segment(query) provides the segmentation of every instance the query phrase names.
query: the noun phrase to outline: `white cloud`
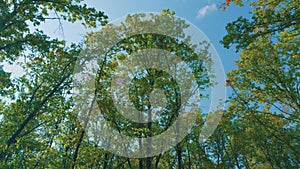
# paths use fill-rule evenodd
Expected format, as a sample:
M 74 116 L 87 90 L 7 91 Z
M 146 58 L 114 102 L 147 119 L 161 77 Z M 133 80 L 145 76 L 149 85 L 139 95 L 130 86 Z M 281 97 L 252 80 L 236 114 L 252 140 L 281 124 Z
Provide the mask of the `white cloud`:
M 207 5 L 200 9 L 199 9 L 198 13 L 197 18 L 202 18 L 209 12 L 213 11 L 217 11 L 218 10 L 216 4 L 211 4 L 213 5 Z

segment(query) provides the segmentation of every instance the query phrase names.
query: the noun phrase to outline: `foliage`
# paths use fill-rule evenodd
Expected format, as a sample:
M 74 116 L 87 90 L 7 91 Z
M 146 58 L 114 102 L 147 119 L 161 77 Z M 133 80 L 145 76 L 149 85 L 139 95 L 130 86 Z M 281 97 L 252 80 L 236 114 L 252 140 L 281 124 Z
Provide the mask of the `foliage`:
M 300 168 L 299 130 L 300 94 L 299 19 L 299 3 L 295 0 L 261 0 L 250 2 L 253 10 L 251 19 L 241 17 L 226 26 L 227 34 L 221 42 L 226 48 L 234 46 L 239 56 L 236 62 L 237 68 L 227 73 L 227 86 L 231 88 L 233 93 L 228 102 L 228 108 L 217 129 L 207 141 L 199 145 L 198 137 L 205 119 L 199 116 L 189 134 L 180 143 L 169 150 L 156 156 L 142 159 L 127 158 L 116 155 L 102 149 L 96 142 L 100 140 L 88 138 L 83 126 L 78 119 L 72 94 L 73 81 L 72 76 L 77 57 L 88 45 L 73 44 L 68 46 L 65 41 L 53 39 L 37 28 L 42 23 L 51 20 L 74 22 L 82 20 L 84 26 L 93 27 L 106 24 L 107 16 L 102 12 L 86 6 L 79 0 L 36 0 L 0 0 L 0 62 L 14 63 L 19 57 L 25 60 L 20 64 L 25 70 L 25 75 L 14 79 L 0 65 L 0 168 Z M 185 43 L 179 43 L 165 37 L 151 34 L 133 36 L 120 42 L 117 47 L 110 51 L 110 57 L 107 67 L 98 71 L 98 98 L 95 102 L 106 109 L 107 117 L 113 127 L 128 135 L 143 137 L 160 133 L 172 123 L 176 114 L 177 97 L 180 92 L 168 74 L 150 69 L 140 77 L 135 77 L 130 87 L 131 99 L 139 110 L 149 110 L 150 92 L 158 88 L 164 89 L 162 93 L 166 96 L 169 110 L 164 112 L 161 122 L 146 123 L 142 125 L 129 121 L 117 114 L 109 99 L 101 100 L 101 94 L 107 97 L 105 89 L 109 89 L 109 79 L 112 72 L 116 69 L 118 61 L 126 58 L 125 54 L 130 54 L 145 47 L 164 47 L 170 51 L 181 56 L 192 68 L 202 90 L 210 85 L 206 68 L 193 54 L 194 48 L 185 46 L 190 39 L 181 34 Z M 130 29 L 143 19 L 144 14 L 130 16 L 121 27 L 106 27 L 106 33 L 119 35 L 130 34 Z M 164 9 L 163 14 L 150 16 L 149 23 L 162 16 L 173 17 L 174 13 Z M 183 20 L 177 20 L 177 32 L 189 27 Z M 225 6 L 231 3 L 242 6 L 245 2 L 241 0 L 227 0 Z M 153 86 L 153 74 L 163 77 Z M 99 32 L 93 32 L 86 37 L 97 37 Z M 206 47 L 197 54 L 207 54 Z M 162 43 L 151 43 L 154 39 Z M 108 83 L 101 83 L 104 78 Z M 165 29 L 162 24 L 160 29 Z
M 259 0 L 251 3 L 253 10 L 251 19 L 239 18 L 235 21 L 228 24 L 226 28 L 228 33 L 221 42 L 228 48 L 233 44 L 239 52 L 239 60 L 236 62 L 237 68 L 227 73 L 228 79 L 227 85 L 231 87 L 234 93 L 230 101 L 228 109 L 228 118 L 232 119 L 232 126 L 226 130 L 231 130 L 230 139 L 229 143 L 236 147 L 234 150 L 238 155 L 237 163 L 239 167 L 252 168 L 299 168 L 300 164 L 299 157 L 299 137 L 300 88 L 299 84 L 300 60 L 299 50 L 300 40 L 299 36 L 300 30 L 299 23 L 300 13 L 298 1 L 289 0 L 281 1 L 274 0 L 274 1 Z
M 213 165 L 204 152 L 203 147 L 198 147 L 197 132 L 193 130 L 194 134 L 186 138 L 184 142 L 167 152 L 156 157 L 144 159 L 132 159 L 120 157 L 105 151 L 87 137 L 83 126 L 79 123 L 71 94 L 72 86 L 72 75 L 76 58 L 82 49 L 82 46 L 73 44 L 68 47 L 65 42 L 57 39 L 52 39 L 39 30 L 30 31 L 29 24 L 37 26 L 48 19 L 65 19 L 71 22 L 83 19 L 86 26 L 94 27 L 99 20 L 101 24 L 105 24 L 106 16 L 102 13 L 90 8 L 80 5 L 79 1 L 64 1 L 60 2 L 52 1 L 6 1 L 1 4 L 1 30 L 1 60 L 12 63 L 21 56 L 25 61 L 20 64 L 25 70 L 25 75 L 14 79 L 9 78 L 9 74 L 3 71 L 1 75 L 3 86 L 1 90 L 1 97 L 6 98 L 9 102 L 1 103 L 1 121 L 0 132 L 1 136 L 0 143 L 0 168 L 20 168 L 24 167 L 41 168 L 107 168 L 124 167 L 135 168 L 139 166 L 156 167 L 164 168 L 174 166 L 199 166 L 204 164 L 193 164 L 192 160 L 202 161 L 205 159 L 209 165 Z M 194 72 L 200 86 L 205 87 L 209 82 L 203 70 L 202 63 L 195 57 L 186 57 L 193 52 L 182 43 L 177 46 L 168 46 L 170 51 L 184 53 L 187 61 L 194 67 Z M 139 46 L 130 46 L 129 39 L 125 40 L 122 45 L 128 51 L 142 47 L 147 38 L 154 38 L 150 36 L 138 43 Z M 51 10 L 58 14 L 54 17 L 47 17 Z M 171 93 L 170 102 L 176 101 L 176 96 Z M 137 134 L 146 134 L 147 130 L 139 130 Z M 135 22 L 128 20 L 128 27 L 133 26 Z M 162 13 L 172 16 L 171 12 L 166 10 Z M 132 134 L 127 126 L 127 130 L 121 129 L 128 134 Z M 200 116 L 196 128 L 202 124 Z M 198 154 L 197 150 L 202 151 L 202 155 L 192 156 Z M 136 37 L 135 41 L 139 41 L 142 37 Z M 143 128 L 127 123 L 132 127 Z M 168 39 L 161 39 L 168 43 Z M 179 26 L 184 21 L 179 21 Z M 185 27 L 177 27 L 181 30 Z M 109 68 L 115 68 L 111 64 Z M 182 49 L 176 51 L 178 47 Z M 107 108 L 112 107 L 107 104 Z M 188 38 L 185 43 L 189 42 Z
M 82 4 L 80 0 L 74 0 L 58 1 L 54 0 L 46 1 L 16 0 L 2 0 L 0 3 L 0 61 L 11 63 L 22 57 L 25 61 L 20 64 L 26 72 L 24 76 L 14 79 L 10 78 L 10 74 L 3 71 L 1 65 L 1 98 L 5 98 L 5 102 L 1 103 L 0 150 L 0 168 L 19 168 L 24 167 L 43 168 L 47 166 L 53 166 L 59 168 L 63 168 L 58 164 L 71 165 L 72 158 L 59 158 L 70 154 L 73 145 L 76 141 L 76 136 L 79 130 L 76 123 L 76 117 L 72 112 L 70 95 L 71 89 L 71 76 L 76 57 L 80 50 L 79 46 L 74 44 L 67 46 L 65 42 L 57 39 L 52 39 L 36 27 L 48 20 L 65 20 L 72 22 L 83 20 L 83 24 L 88 27 L 95 27 L 98 23 L 105 24 L 107 17 L 104 13 L 88 7 Z M 30 26 L 36 28 L 31 31 Z
M 100 31 L 89 34 L 86 48 L 82 51 L 84 57 L 78 61 L 89 65 L 96 62 L 98 66 L 96 74 L 96 103 L 108 124 L 102 124 L 98 122 L 99 118 L 96 112 L 88 113 L 80 112 L 87 115 L 82 118 L 87 119 L 91 122 L 89 129 L 93 131 L 92 136 L 97 135 L 97 128 L 104 128 L 108 125 L 113 126 L 115 130 L 128 136 L 143 138 L 154 136 L 160 134 L 170 127 L 179 113 L 179 106 L 183 107 L 187 105 L 192 106 L 187 103 L 180 102 L 180 97 L 184 97 L 182 88 L 179 88 L 178 83 L 182 83 L 184 87 L 192 91 L 195 90 L 191 84 L 188 76 L 185 76 L 181 79 L 186 70 L 175 69 L 176 82 L 167 70 L 180 67 L 167 53 L 169 52 L 178 57 L 190 67 L 195 78 L 198 88 L 203 89 L 209 86 L 210 82 L 207 70 L 202 60 L 199 60 L 199 56 L 208 57 L 207 43 L 202 42 L 200 47 L 192 44 L 189 36 L 185 35 L 184 30 L 190 26 L 183 20 L 176 18 L 168 11 L 164 11 L 160 14 L 156 15 L 137 14 L 127 16 L 124 22 L 117 26 L 113 25 L 109 25 Z M 200 116 L 190 135 L 183 140 L 182 143 L 172 148 L 170 151 L 159 154 L 158 156 L 135 160 L 122 157 L 117 158 L 121 161 L 109 160 L 115 167 L 121 164 L 130 168 L 147 168 L 160 167 L 158 168 L 191 166 L 202 166 L 204 162 L 213 165 L 204 152 L 203 147 L 197 147 L 198 141 L 199 129 L 195 128 L 202 125 L 204 120 Z M 123 108 L 133 114 L 131 109 L 125 109 L 132 103 L 138 112 L 136 112 L 139 122 L 153 116 L 156 113 L 151 98 L 151 92 L 156 89 L 160 89 L 166 100 L 166 104 L 158 119 L 154 121 L 146 121 L 146 123 L 140 123 L 129 120 L 121 113 L 113 99 L 116 91 L 129 91 L 129 98 L 131 102 L 122 101 L 123 93 L 117 96 L 120 103 Z M 103 134 L 99 137 L 91 137 L 90 139 L 95 145 L 109 146 L 113 147 L 115 136 L 110 131 L 107 136 Z M 133 74 L 132 80 L 128 88 L 114 87 L 114 79 L 120 77 L 126 78 Z M 84 80 L 85 83 L 78 88 L 79 100 L 93 100 L 92 96 L 82 96 L 88 89 L 89 80 Z M 161 30 L 169 36 L 153 33 L 140 34 L 142 28 L 136 27 L 136 25 L 144 25 L 144 27 L 151 27 L 155 30 Z M 80 76 L 86 74 L 93 76 L 90 67 L 84 67 L 79 64 Z M 163 49 L 163 52 L 148 51 L 144 49 Z M 193 157 L 202 162 L 198 164 L 191 161 L 192 155 Z M 201 151 L 204 153 L 198 156 L 196 151 L 192 151 L 192 149 Z M 111 46 L 106 43 L 115 41 L 119 42 Z M 127 143 L 125 148 L 129 151 L 132 149 Z M 143 143 L 139 143 L 138 148 L 143 147 Z M 140 29 L 138 33 L 133 35 L 131 34 L 136 33 L 136 29 Z M 115 155 L 107 153 L 106 157 Z M 154 60 L 159 60 L 159 62 L 150 63 Z M 150 65 L 155 68 L 146 68 Z M 83 108 L 82 111 L 84 111 L 89 108 Z M 115 38 L 120 39 L 122 41 L 115 40 Z M 99 60 L 91 58 L 98 58 L 101 57 Z

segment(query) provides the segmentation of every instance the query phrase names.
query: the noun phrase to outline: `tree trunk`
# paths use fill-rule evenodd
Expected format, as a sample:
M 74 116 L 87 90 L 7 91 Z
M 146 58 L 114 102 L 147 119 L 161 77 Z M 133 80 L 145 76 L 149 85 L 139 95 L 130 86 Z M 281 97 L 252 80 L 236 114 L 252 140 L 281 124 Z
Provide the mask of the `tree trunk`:
M 178 169 L 183 169 L 182 160 L 182 150 L 180 146 L 180 144 L 176 145 L 177 158 L 178 164 Z

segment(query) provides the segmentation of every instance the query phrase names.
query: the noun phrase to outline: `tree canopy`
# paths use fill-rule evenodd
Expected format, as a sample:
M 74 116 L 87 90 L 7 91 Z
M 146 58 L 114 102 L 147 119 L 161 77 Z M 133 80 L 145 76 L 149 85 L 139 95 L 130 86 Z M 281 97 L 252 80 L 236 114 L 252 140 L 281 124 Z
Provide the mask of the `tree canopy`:
M 131 158 L 109 151 L 102 146 L 114 144 L 110 131 L 104 135 L 97 135 L 97 127 L 105 128 L 108 126 L 95 122 L 99 116 L 91 117 L 87 114 L 80 117 L 81 112 L 90 112 L 79 108 L 87 102 L 99 106 L 107 124 L 125 135 L 138 138 L 145 138 L 160 134 L 173 125 L 180 114 L 178 110 L 181 105 L 190 106 L 190 102 L 181 102 L 180 98 L 184 94 L 178 83 L 188 87 L 192 86 L 187 77 L 180 79 L 186 70 L 182 70 L 174 77 L 171 72 L 148 68 L 146 63 L 153 55 L 147 55 L 144 48 L 157 48 L 169 51 L 170 56 L 158 50 L 156 54 L 167 60 L 172 58 L 171 54 L 180 56 L 191 69 L 198 88 L 203 90 L 213 85 L 209 72 L 211 60 L 204 60 L 209 54 L 209 43 L 204 42 L 196 46 L 192 44 L 192 39 L 183 32 L 190 27 L 184 20 L 174 20 L 172 30 L 168 30 L 165 22 L 174 19 L 175 12 L 164 10 L 159 14 L 148 16 L 141 14 L 128 15 L 124 23 L 117 26 L 107 24 L 108 15 L 84 4 L 83 0 L 0 0 L 0 63 L 16 63 L 18 59 L 25 60 L 18 64 L 25 70 L 25 75 L 14 78 L 0 66 L 0 168 L 153 168 L 289 168 L 300 168 L 299 122 L 300 102 L 300 57 L 299 53 L 300 39 L 300 17 L 299 2 L 295 0 L 259 0 L 255 1 L 229 0 L 224 1 L 224 10 L 231 10 L 226 7 L 233 3 L 242 7 L 249 2 L 252 9 L 251 18 L 240 17 L 226 26 L 227 33 L 221 41 L 225 48 L 235 48 L 239 58 L 235 63 L 237 67 L 227 73 L 226 85 L 231 91 L 223 117 L 213 134 L 205 141 L 199 143 L 199 134 L 203 131 L 203 125 L 207 120 L 200 109 L 194 119 L 186 119 L 187 123 L 193 121 L 191 130 L 175 145 L 170 146 L 169 150 L 143 158 Z M 37 27 L 48 20 L 57 20 L 59 26 L 62 20 L 72 23 L 80 21 L 86 27 L 103 27 L 101 31 L 88 33 L 83 44 L 68 44 L 66 41 L 50 37 Z M 135 76 L 128 83 L 129 102 L 122 103 L 124 110 L 130 110 L 130 105 L 140 111 L 133 118 L 146 121 L 142 123 L 130 121 L 126 115 L 118 112 L 113 95 L 117 94 L 119 101 L 123 101 L 124 88 L 117 88 L 116 93 L 112 92 L 111 84 L 128 82 L 124 78 L 127 72 L 133 71 L 132 63 L 145 64 Z M 179 39 L 152 33 L 130 35 L 132 30 L 138 30 L 140 24 L 155 25 L 155 29 L 167 31 Z M 92 69 L 85 69 L 79 65 L 87 62 L 98 65 L 94 75 L 97 81 L 89 81 Z M 95 98 L 91 97 L 86 90 L 88 86 L 75 86 L 78 81 L 84 85 L 93 82 Z M 174 65 L 165 66 L 169 61 L 154 63 L 154 67 L 168 67 L 173 70 Z M 122 40 L 115 45 L 108 44 L 115 38 L 107 35 L 114 35 Z M 158 114 L 153 110 L 155 106 L 165 107 Z M 138 51 L 136 59 L 131 61 L 128 56 Z M 141 149 L 144 143 L 138 142 L 135 146 Z M 201 92 L 200 99 L 210 97 Z M 93 62 L 92 57 L 105 56 Z M 156 115 L 160 116 L 155 122 L 150 120 Z M 90 98 L 83 101 L 77 101 L 83 98 Z M 127 62 L 122 67 L 121 62 Z M 85 130 L 89 124 L 90 130 Z M 162 23 L 157 26 L 154 22 Z M 105 41 L 98 41 L 101 37 Z M 202 50 L 195 50 L 200 46 Z M 80 54 L 86 57 L 79 58 Z M 127 146 L 120 145 L 122 149 Z
M 233 138 L 228 143 L 235 147 L 234 151 L 239 155 L 235 162 L 241 167 L 278 168 L 299 168 L 299 112 L 300 88 L 299 63 L 300 59 L 299 50 L 300 41 L 299 36 L 300 31 L 299 27 L 300 15 L 298 2 L 293 0 L 279 1 L 272 1 L 260 0 L 256 2 L 250 2 L 253 8 L 251 20 L 241 17 L 233 22 L 228 24 L 226 28 L 228 33 L 221 42 L 227 48 L 234 45 L 239 53 L 239 60 L 236 62 L 237 68 L 227 73 L 228 78 L 227 85 L 232 88 L 234 94 L 229 101 L 228 112 L 228 118 L 232 119 L 229 135 Z

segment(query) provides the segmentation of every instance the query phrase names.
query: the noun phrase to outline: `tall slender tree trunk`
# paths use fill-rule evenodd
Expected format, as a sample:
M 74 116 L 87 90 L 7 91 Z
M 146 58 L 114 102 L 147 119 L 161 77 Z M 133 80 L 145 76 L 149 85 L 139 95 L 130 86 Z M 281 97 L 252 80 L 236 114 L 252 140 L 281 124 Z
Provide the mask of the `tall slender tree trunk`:
M 155 167 L 155 169 L 158 169 L 158 165 L 161 158 L 162 154 L 158 154 L 160 155 L 156 158 Z
M 148 134 L 147 145 L 147 154 L 148 156 L 151 152 L 151 147 L 152 141 L 151 143 L 151 138 L 148 138 L 152 136 L 152 133 L 151 132 Z M 148 112 L 148 126 L 147 126 L 149 130 L 150 132 L 151 130 L 152 125 L 151 120 L 152 122 L 152 114 L 151 107 Z M 146 160 L 146 167 L 147 169 L 151 169 L 151 157 L 147 157 Z
M 183 169 L 182 160 L 182 150 L 180 144 L 179 144 L 177 145 L 176 146 L 177 157 L 178 165 L 178 169 Z
M 139 161 L 139 169 L 144 169 L 143 163 L 143 159 L 140 158 Z

